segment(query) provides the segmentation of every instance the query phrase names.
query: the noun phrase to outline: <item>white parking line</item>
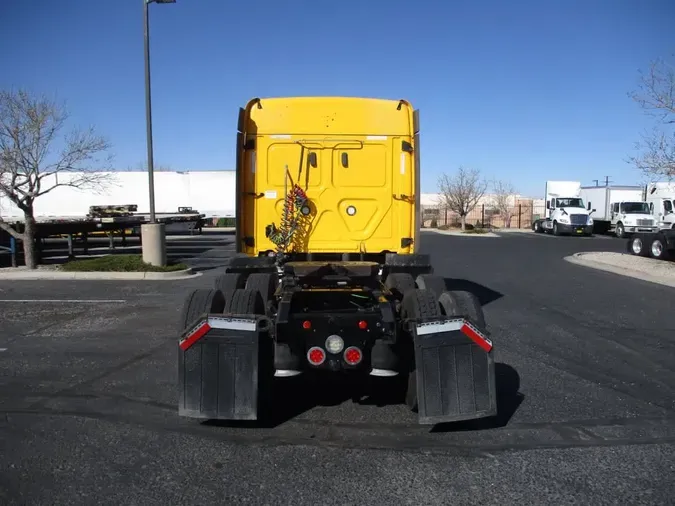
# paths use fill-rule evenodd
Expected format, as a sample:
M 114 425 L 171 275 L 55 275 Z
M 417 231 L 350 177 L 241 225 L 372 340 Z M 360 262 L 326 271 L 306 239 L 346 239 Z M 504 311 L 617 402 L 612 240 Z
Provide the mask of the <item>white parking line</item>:
M 7 351 L 7 348 L 0 348 L 0 352 L 4 352 Z
M 29 303 L 33 302 L 44 303 L 82 303 L 86 304 L 109 303 L 125 303 L 127 300 L 120 300 L 116 299 L 112 300 L 104 299 L 0 299 L 0 303 Z

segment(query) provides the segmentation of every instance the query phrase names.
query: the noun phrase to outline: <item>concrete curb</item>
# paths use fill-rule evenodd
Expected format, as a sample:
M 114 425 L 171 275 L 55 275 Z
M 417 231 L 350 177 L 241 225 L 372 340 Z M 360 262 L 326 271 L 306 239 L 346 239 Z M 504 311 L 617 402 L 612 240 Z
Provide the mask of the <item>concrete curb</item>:
M 501 234 L 535 234 L 534 230 L 528 229 L 506 228 L 504 229 L 497 229 L 494 233 Z
M 0 280 L 150 280 L 154 281 L 191 279 L 201 276 L 201 272 L 194 273 L 191 268 L 170 272 L 96 272 L 92 271 L 84 272 L 66 272 L 48 269 L 37 269 L 33 271 L 11 268 L 0 269 Z
M 434 229 L 428 228 L 430 229 L 422 229 L 423 232 L 426 231 L 448 236 L 478 238 L 496 238 L 501 237 L 495 233 L 489 232 L 482 234 L 467 234 L 459 232 Z
M 591 254 L 594 252 L 587 252 L 585 253 L 576 253 L 570 256 L 564 257 L 564 260 L 570 263 L 609 272 L 620 275 L 654 283 L 675 288 L 675 269 L 674 267 L 672 276 L 666 277 L 645 272 L 638 270 L 632 270 L 624 265 L 618 265 L 615 263 L 605 262 L 587 258 L 587 254 Z M 628 257 L 639 258 L 644 261 L 658 262 L 658 266 L 664 261 L 641 257 L 634 257 L 633 255 L 617 253 L 622 258 L 628 256 Z

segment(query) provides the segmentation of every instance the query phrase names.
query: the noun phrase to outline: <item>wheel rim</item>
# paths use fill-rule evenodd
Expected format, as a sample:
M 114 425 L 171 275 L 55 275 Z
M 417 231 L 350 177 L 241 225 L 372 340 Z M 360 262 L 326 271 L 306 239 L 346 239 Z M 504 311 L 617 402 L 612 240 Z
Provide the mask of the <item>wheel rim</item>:
M 657 240 L 652 243 L 651 250 L 653 256 L 659 256 L 662 254 L 663 248 L 661 242 Z
M 631 245 L 633 253 L 638 254 L 642 251 L 642 243 L 641 239 L 637 238 L 633 240 Z
M 623 228 L 622 226 L 618 226 L 617 229 L 617 236 L 621 237 L 622 235 L 623 237 Z

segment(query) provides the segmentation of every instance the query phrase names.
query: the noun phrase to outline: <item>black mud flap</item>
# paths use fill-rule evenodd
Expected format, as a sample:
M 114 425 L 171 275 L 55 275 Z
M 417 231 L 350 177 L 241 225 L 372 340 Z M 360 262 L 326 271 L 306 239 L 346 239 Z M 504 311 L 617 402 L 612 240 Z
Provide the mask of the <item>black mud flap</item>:
M 415 347 L 416 377 L 418 401 L 418 415 L 420 424 L 436 424 L 488 417 L 496 415 L 497 411 L 495 373 L 492 345 L 487 332 L 462 317 L 440 317 L 412 324 Z
M 269 327 L 268 320 L 258 316 L 231 316 L 220 314 L 207 314 L 179 337 L 179 415 L 184 417 L 220 420 L 257 420 L 260 414 L 261 392 L 265 390 L 269 375 L 274 371 L 270 360 L 274 353 L 267 349 L 272 343 L 267 334 Z

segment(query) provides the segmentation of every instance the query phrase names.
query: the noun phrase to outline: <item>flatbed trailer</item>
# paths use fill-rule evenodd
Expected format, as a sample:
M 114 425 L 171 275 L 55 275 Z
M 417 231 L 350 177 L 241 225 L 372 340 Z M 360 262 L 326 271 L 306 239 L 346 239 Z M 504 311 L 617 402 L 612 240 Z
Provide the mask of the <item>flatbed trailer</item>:
M 348 377 L 364 384 L 371 375 L 389 382 L 391 390 L 401 388 L 401 401 L 418 414 L 419 424 L 431 424 L 496 416 L 497 410 L 493 344 L 479 300 L 473 293 L 447 290 L 444 278 L 434 273 L 430 256 L 419 252 L 419 115 L 407 101 L 334 97 L 300 98 L 253 99 L 240 112 L 237 142 L 237 253 L 212 287 L 192 290 L 185 300 L 179 323 L 178 358 L 179 415 L 198 419 L 265 420 L 280 382 L 299 376 L 307 381 L 321 375 Z
M 108 237 L 110 250 L 115 249 L 114 237 L 120 237 L 122 247 L 126 246 L 126 237 L 135 236 L 141 237 L 140 231 L 143 224 L 149 222 L 149 215 L 122 211 L 116 213 L 101 211 L 92 212 L 90 208 L 90 214 L 85 216 L 65 216 L 61 217 L 41 216 L 36 217 L 36 228 L 35 235 L 38 259 L 42 257 L 43 244 L 45 239 L 52 238 L 66 238 L 68 242 L 68 258 L 75 258 L 74 248 L 76 243 L 81 243 L 84 255 L 88 254 L 88 242 L 89 238 L 104 236 Z M 201 232 L 204 216 L 196 212 L 165 213 L 156 215 L 157 222 L 166 224 L 167 229 L 174 226 L 174 232 L 193 233 L 197 231 Z M 14 240 L 5 232 L 0 230 L 0 245 L 15 257 L 19 251 Z M 15 218 L 3 220 L 18 232 L 23 233 L 25 224 L 23 219 Z M 16 257 L 12 263 L 16 265 Z

